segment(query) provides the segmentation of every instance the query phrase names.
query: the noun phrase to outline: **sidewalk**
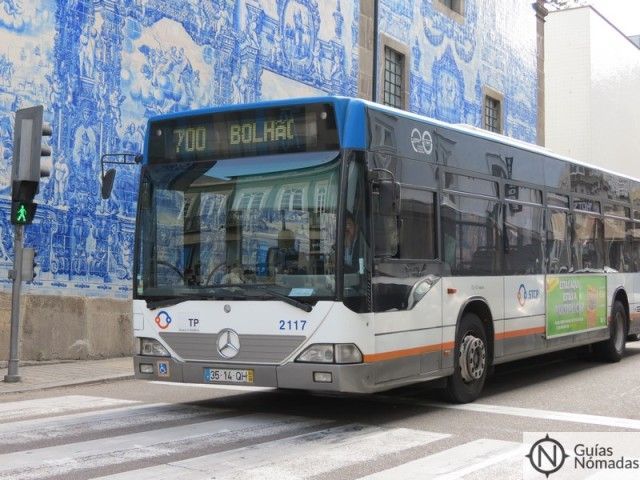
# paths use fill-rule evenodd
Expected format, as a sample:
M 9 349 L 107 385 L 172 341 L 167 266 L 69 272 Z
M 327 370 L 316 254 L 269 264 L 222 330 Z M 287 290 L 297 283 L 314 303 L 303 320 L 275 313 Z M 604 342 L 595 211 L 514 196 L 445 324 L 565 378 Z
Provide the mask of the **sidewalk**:
M 19 370 L 22 382 L 12 383 L 4 383 L 4 376 L 8 373 L 5 365 L 0 370 L 0 395 L 8 393 L 15 393 L 75 385 L 127 379 L 133 378 L 133 361 L 131 357 L 120 357 L 111 359 L 99 360 L 67 361 L 58 363 L 47 363 L 20 365 Z

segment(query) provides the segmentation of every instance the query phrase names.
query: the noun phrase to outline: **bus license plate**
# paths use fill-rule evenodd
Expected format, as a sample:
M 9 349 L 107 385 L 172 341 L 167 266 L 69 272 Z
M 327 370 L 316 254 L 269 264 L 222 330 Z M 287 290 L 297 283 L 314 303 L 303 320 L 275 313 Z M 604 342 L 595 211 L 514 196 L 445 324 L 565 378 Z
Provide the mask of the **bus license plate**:
M 252 384 L 254 381 L 254 371 L 249 369 L 227 369 L 205 368 L 204 371 L 204 379 L 206 383 L 217 383 L 221 382 L 240 383 L 245 383 Z

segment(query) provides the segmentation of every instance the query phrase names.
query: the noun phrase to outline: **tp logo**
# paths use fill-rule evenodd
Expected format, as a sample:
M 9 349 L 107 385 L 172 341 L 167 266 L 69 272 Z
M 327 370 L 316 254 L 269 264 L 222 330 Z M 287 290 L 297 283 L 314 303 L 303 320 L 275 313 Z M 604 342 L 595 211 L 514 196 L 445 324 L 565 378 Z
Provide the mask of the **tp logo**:
M 172 320 L 169 314 L 165 311 L 161 311 L 156 315 L 155 320 L 155 322 L 159 328 L 163 330 L 167 328 L 168 328 L 172 321 Z
M 527 456 L 533 468 L 538 472 L 543 474 L 548 478 L 551 474 L 556 472 L 561 469 L 565 462 L 565 459 L 569 457 L 566 453 L 563 447 L 557 440 L 550 438 L 548 433 L 545 438 L 538 441 L 533 444 Z

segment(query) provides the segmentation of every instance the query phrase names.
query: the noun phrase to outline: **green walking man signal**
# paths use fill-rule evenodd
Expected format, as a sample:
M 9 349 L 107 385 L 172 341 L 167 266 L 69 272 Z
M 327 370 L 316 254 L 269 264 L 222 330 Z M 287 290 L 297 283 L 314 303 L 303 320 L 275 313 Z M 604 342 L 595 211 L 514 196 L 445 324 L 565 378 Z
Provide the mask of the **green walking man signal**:
M 16 220 L 17 223 L 25 223 L 27 222 L 27 218 L 26 213 L 27 215 L 27 210 L 24 204 L 19 204 L 19 208 L 17 213 Z
M 34 219 L 37 207 L 37 204 L 17 201 L 12 202 L 11 217 L 11 223 L 17 225 L 24 225 L 31 224 Z

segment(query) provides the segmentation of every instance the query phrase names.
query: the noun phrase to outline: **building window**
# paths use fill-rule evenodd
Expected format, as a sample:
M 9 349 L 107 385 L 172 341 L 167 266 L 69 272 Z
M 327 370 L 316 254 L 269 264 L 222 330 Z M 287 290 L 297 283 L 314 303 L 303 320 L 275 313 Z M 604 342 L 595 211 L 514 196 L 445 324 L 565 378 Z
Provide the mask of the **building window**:
M 501 101 L 498 99 L 490 95 L 485 95 L 484 108 L 484 128 L 490 131 L 498 133 L 502 133 L 501 116 Z
M 384 79 L 383 104 L 398 108 L 403 108 L 404 104 L 403 100 L 404 72 L 405 59 L 404 55 L 385 45 Z
M 457 13 L 458 14 L 463 15 L 464 9 L 464 0 L 437 0 L 437 2 L 443 5 L 449 9 L 450 10 Z

